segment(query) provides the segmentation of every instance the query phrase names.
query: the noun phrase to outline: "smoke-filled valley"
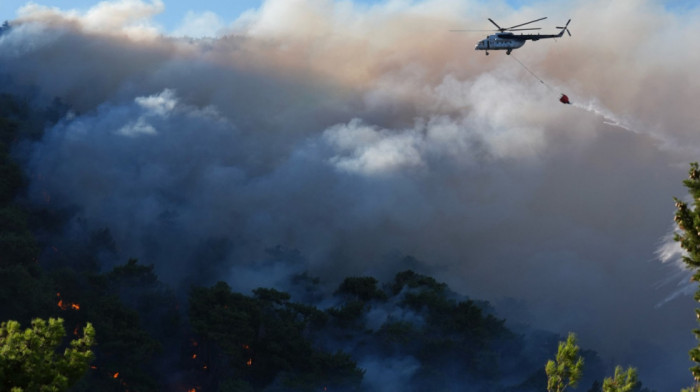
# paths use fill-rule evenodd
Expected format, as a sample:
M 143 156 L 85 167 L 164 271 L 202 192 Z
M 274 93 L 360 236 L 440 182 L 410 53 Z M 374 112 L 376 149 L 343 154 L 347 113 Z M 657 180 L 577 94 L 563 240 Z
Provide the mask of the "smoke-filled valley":
M 295 347 L 320 362 L 338 363 L 337 386 L 360 385 L 363 390 L 394 390 L 381 384 L 418 387 L 417 380 L 440 380 L 442 389 L 472 382 L 485 390 L 525 387 L 527 378 L 539 371 L 542 382 L 544 361 L 554 354 L 557 338 L 573 330 L 588 351 L 590 374 L 579 390 L 610 372 L 616 363 L 638 367 L 644 385 L 659 390 L 677 389 L 692 383 L 687 352 L 693 345 L 693 299 L 688 295 L 687 274 L 676 263 L 680 250 L 673 245 L 673 196 L 683 197 L 688 162 L 699 160 L 698 116 L 695 101 L 700 87 L 692 71 L 700 67 L 700 56 L 690 49 L 699 28 L 698 9 L 671 7 L 661 1 L 542 2 L 515 8 L 507 3 L 470 0 L 378 1 L 375 5 L 333 0 L 268 0 L 208 37 L 185 37 L 159 30 L 151 19 L 166 6 L 159 1 L 105 1 L 84 13 L 29 4 L 0 32 L 0 92 L 4 93 L 3 116 L 26 132 L 12 140 L 12 155 L 26 180 L 15 200 L 31 212 L 29 223 L 41 249 L 38 261 L 43 268 L 74 283 L 74 295 L 83 298 L 101 286 L 81 273 L 118 278 L 118 272 L 153 264 L 151 289 L 164 308 L 182 307 L 178 314 L 155 314 L 152 316 L 186 319 L 195 294 L 214 295 L 219 290 L 221 305 L 272 312 L 275 323 L 289 315 L 305 320 Z M 508 24 L 548 15 L 545 30 L 571 19 L 572 37 L 530 43 L 512 54 L 549 83 L 546 87 L 502 51 L 485 56 L 472 47 L 482 34 L 451 34 L 448 30 L 488 24 L 488 16 Z M 473 317 L 495 336 L 464 336 L 446 328 L 444 335 L 460 343 L 449 349 L 438 344 L 438 325 L 449 328 L 464 321 L 438 318 L 477 304 Z M 171 387 L 191 388 L 191 363 L 159 360 L 152 370 L 155 380 Z M 155 337 L 163 347 L 160 359 L 193 355 L 191 348 L 167 347 L 189 333 L 216 334 L 191 320 L 184 320 L 175 336 Z M 144 330 L 158 330 L 145 316 L 142 297 L 124 292 L 120 283 L 105 289 L 141 314 Z M 338 290 L 348 277 L 374 277 L 375 298 L 355 298 L 359 292 Z M 218 340 L 211 353 L 221 367 L 243 355 Z M 288 384 L 264 384 L 268 372 L 248 376 L 254 390 L 289 387 Z M 411 269 L 420 283 L 403 291 L 395 288 L 400 274 Z M 491 345 L 455 361 L 474 339 Z M 304 383 L 316 373 L 296 368 L 294 383 Z M 427 352 L 446 351 L 437 361 L 445 366 L 428 366 Z M 217 386 L 231 373 L 195 380 Z M 392 347 L 401 339 L 418 339 L 414 346 Z M 560 105 L 559 93 L 567 93 L 575 105 Z M 480 370 L 461 373 L 441 362 Z M 343 356 L 331 357 L 337 349 L 351 356 L 355 368 Z

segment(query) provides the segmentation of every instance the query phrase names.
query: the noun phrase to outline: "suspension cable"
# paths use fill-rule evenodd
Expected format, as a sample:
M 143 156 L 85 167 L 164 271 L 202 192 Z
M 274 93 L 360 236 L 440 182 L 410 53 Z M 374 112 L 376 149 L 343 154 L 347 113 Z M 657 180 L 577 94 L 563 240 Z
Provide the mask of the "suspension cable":
M 510 57 L 511 57 L 517 62 L 528 72 L 542 84 L 546 86 L 550 91 L 554 92 L 554 89 L 548 84 L 540 78 L 532 71 L 519 60 L 515 55 L 511 54 Z

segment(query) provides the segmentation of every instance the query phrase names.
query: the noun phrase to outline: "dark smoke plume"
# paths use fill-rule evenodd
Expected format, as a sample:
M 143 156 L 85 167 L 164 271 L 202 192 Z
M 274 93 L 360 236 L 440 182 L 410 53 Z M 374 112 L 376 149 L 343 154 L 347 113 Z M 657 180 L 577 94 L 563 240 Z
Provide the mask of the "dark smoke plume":
M 159 276 L 171 283 L 225 279 L 241 290 L 283 282 L 289 275 L 307 271 L 333 282 L 353 273 L 389 277 L 399 269 L 419 268 L 466 294 L 504 304 L 500 316 L 559 332 L 576 331 L 584 345 L 639 369 L 646 383 L 664 390 L 691 384 L 686 351 L 692 346 L 692 300 L 682 295 L 668 301 L 677 287 L 657 284 L 673 274 L 676 267 L 656 262 L 656 252 L 671 228 L 674 196 L 680 196 L 687 163 L 697 159 L 700 144 L 697 132 L 700 54 L 693 49 L 700 26 L 697 9 L 668 9 L 658 1 L 544 3 L 515 10 L 503 3 L 464 1 L 383 2 L 373 6 L 327 0 L 270 0 L 208 38 L 174 37 L 159 31 L 149 20 L 165 6 L 159 1 L 124 0 L 100 3 L 85 14 L 29 5 L 0 37 L 0 69 L 7 91 L 32 91 L 38 103 L 60 97 L 73 111 L 26 149 L 24 160 L 33 202 L 77 210 L 65 234 L 108 228 L 122 261 L 132 256 L 156 265 Z M 543 16 L 546 9 L 545 30 L 571 19 L 572 38 L 530 42 L 514 54 L 556 90 L 567 93 L 576 106 L 560 105 L 558 96 L 501 52 L 487 57 L 471 49 L 480 36 L 450 34 L 448 29 L 489 27 L 488 16 L 508 25 Z M 276 246 L 298 250 L 299 258 L 271 258 L 265 250 Z M 408 362 L 384 364 L 397 377 L 412 367 Z M 403 254 L 414 255 L 415 266 L 402 265 Z

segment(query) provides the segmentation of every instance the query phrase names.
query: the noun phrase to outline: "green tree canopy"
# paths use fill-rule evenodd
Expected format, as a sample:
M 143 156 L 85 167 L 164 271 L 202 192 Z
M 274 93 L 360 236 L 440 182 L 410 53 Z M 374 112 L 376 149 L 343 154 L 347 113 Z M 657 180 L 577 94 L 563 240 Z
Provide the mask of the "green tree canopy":
M 638 380 L 637 371 L 634 367 L 629 367 L 626 371 L 620 366 L 616 366 L 615 370 L 614 377 L 605 378 L 602 388 L 602 392 L 632 392 L 641 384 Z
M 94 356 L 91 349 L 94 344 L 95 330 L 89 322 L 83 329 L 83 336 L 71 341 L 61 355 L 57 352 L 65 336 L 65 332 L 62 319 L 49 318 L 47 322 L 42 319 L 33 319 L 31 327 L 23 331 L 18 322 L 14 321 L 3 322 L 0 326 L 0 389 L 4 391 L 20 392 L 25 391 L 56 392 L 64 391 L 74 384 L 83 376 Z
M 674 237 L 675 241 L 679 242 L 685 253 L 681 258 L 686 265 L 693 273 L 692 281 L 700 282 L 700 170 L 698 162 L 690 163 L 689 178 L 683 181 L 693 199 L 692 208 L 686 203 L 674 197 L 676 209 L 674 220 L 679 228 Z M 699 389 L 698 385 L 700 382 L 700 345 L 690 350 L 690 354 L 691 360 L 697 364 L 690 369 L 696 382 L 695 389 Z M 694 332 L 696 339 L 700 340 L 700 329 L 695 329 Z M 695 293 L 695 300 L 700 302 L 700 289 Z M 700 322 L 700 309 L 696 309 L 696 314 Z
M 566 388 L 570 386 L 575 388 L 582 376 L 584 360 L 579 354 L 579 348 L 576 343 L 576 338 L 574 333 L 569 333 L 567 340 L 559 343 L 558 350 L 555 360 L 549 360 L 546 365 L 545 369 L 548 379 L 547 388 L 548 392 L 563 392 Z

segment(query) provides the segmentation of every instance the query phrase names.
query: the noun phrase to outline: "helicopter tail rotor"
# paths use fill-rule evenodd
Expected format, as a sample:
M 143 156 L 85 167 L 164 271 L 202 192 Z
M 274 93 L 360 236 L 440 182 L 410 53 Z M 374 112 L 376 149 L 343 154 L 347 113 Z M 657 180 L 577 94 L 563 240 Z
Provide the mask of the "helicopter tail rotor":
M 571 21 L 571 19 L 569 19 L 565 25 L 566 26 L 560 27 L 562 26 L 558 26 L 555 28 L 562 29 L 562 34 L 564 30 L 566 32 L 570 37 L 572 36 L 568 28 L 568 26 Z

